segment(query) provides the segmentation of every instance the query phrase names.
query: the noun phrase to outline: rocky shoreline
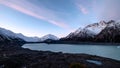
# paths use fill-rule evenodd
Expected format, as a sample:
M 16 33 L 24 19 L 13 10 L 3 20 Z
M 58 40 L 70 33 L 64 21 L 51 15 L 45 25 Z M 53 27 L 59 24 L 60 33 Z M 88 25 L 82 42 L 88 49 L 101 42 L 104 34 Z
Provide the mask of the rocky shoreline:
M 107 58 L 97 56 L 93 55 L 83 54 L 71 54 L 59 52 L 54 53 L 56 52 L 42 51 L 34 51 L 29 49 L 25 49 L 20 46 L 22 45 L 15 44 L 11 43 L 13 44 L 0 44 L 0 68 L 72 68 L 72 65 L 76 65 L 81 66 L 83 67 L 77 67 L 80 68 L 120 68 L 120 61 L 115 60 Z

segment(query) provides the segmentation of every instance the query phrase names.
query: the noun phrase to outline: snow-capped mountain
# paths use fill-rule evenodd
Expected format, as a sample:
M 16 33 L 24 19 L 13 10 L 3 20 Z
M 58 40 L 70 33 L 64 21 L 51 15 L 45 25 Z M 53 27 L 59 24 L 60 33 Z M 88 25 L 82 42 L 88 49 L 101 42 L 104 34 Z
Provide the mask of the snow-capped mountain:
M 104 21 L 101 21 L 98 23 L 91 24 L 86 26 L 85 29 L 87 29 L 95 33 L 96 35 L 100 33 L 108 24 L 108 23 Z
M 83 29 L 81 28 L 78 29 L 74 32 L 69 34 L 66 38 L 71 38 L 76 36 L 77 37 L 93 37 L 101 32 L 107 25 L 108 24 L 104 21 L 100 21 L 99 23 L 96 23 L 88 25 L 84 28 Z
M 80 28 L 74 32 L 69 34 L 69 35 L 65 37 L 60 39 L 60 40 L 65 41 L 89 41 L 93 39 L 95 35 L 95 33 L 87 29 L 83 28 L 83 29 Z
M 83 29 L 81 28 L 77 29 L 75 32 L 71 33 L 66 37 L 68 38 L 72 38 L 73 36 L 82 37 L 87 37 L 92 36 L 92 38 L 95 34 L 96 35 L 103 29 L 107 26 L 107 23 L 103 21 L 98 22 L 100 23 L 96 23 L 88 25 L 84 28 Z
M 84 28 L 82 28 L 84 29 L 80 28 L 74 32 L 71 33 L 67 36 L 59 40 L 64 40 L 67 41 L 65 40 L 70 41 L 96 41 L 96 42 L 100 40 L 105 41 L 105 40 L 110 41 L 111 40 L 112 41 L 116 39 L 119 39 L 120 41 L 119 37 L 120 39 L 120 22 L 119 21 L 115 22 L 116 21 L 112 20 L 108 22 L 102 21 L 98 22 L 100 23 L 95 23 L 88 25 Z
M 12 31 L 4 29 L 5 28 L 0 28 L 0 42 L 14 42 L 12 41 L 16 42 L 20 41 L 18 42 L 24 42 L 24 40 L 16 36 L 15 33 L 12 32 Z
M 51 34 L 46 35 L 40 38 L 38 37 L 29 37 L 22 35 L 24 34 L 18 33 L 20 34 L 16 34 L 16 36 L 23 39 L 28 42 L 39 42 L 44 41 L 48 39 L 54 40 L 58 40 L 59 38 Z
M 46 35 L 42 37 L 41 36 L 41 41 L 44 41 L 48 39 L 55 40 L 59 40 L 59 38 L 51 34 L 47 34 L 49 35 Z
M 36 42 L 40 41 L 40 38 L 34 37 L 29 37 L 25 36 L 22 34 L 18 33 L 18 34 L 6 29 L 2 28 L 0 28 L 0 35 L 1 35 L 7 38 L 8 40 L 9 38 L 9 37 L 14 39 L 15 38 L 20 38 L 28 42 Z
M 5 35 L 3 36 L 9 39 L 8 37 L 15 38 L 17 38 L 16 34 L 9 30 L 2 28 L 0 28 L 0 35 Z
M 94 33 L 91 31 L 87 29 L 82 29 L 80 28 L 74 32 L 69 34 L 66 38 L 81 37 L 83 38 L 88 37 L 94 37 L 95 33 Z
M 16 35 L 16 36 L 23 39 L 28 42 L 39 42 L 41 39 L 37 37 L 29 37 L 22 35 L 24 34 L 19 33 L 17 34 Z
M 118 22 L 120 21 L 116 22 L 112 20 L 108 22 L 108 24 L 105 29 L 104 29 L 95 37 L 95 41 L 102 42 L 120 42 L 120 22 Z

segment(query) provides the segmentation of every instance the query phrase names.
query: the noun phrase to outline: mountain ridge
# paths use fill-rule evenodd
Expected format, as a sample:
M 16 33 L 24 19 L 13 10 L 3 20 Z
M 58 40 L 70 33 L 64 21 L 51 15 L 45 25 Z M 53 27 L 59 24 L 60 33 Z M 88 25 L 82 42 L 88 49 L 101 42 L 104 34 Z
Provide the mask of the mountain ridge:
M 15 39 L 15 38 L 19 38 L 25 40 L 27 42 L 39 42 L 49 39 L 56 40 L 60 39 L 59 38 L 51 34 L 46 35 L 40 38 L 38 37 L 28 37 L 24 35 L 21 33 L 15 33 L 7 29 L 3 28 L 0 27 L 0 37 L 1 41 L 5 39 L 4 38 L 8 40 L 10 40 L 10 38 Z
M 103 21 L 98 22 L 100 23 L 95 23 L 87 25 L 87 26 L 82 29 L 80 28 L 74 32 L 70 33 L 69 35 L 65 37 L 60 39 L 62 41 L 72 41 L 87 42 L 110 42 L 115 43 L 116 41 L 118 42 L 120 42 L 120 41 L 117 41 L 118 40 L 120 39 L 120 22 L 118 21 L 111 20 L 107 22 Z M 110 40 L 113 39 L 115 40 Z

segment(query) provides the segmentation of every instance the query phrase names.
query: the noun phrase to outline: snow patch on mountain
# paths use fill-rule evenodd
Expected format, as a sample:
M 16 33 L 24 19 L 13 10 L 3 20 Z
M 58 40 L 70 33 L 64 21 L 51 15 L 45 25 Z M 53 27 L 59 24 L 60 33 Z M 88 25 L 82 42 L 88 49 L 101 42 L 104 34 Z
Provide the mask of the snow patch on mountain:
M 95 35 L 93 34 L 95 33 L 89 30 L 84 28 L 85 29 L 80 30 L 80 32 L 76 34 L 78 37 L 82 37 L 91 36 Z M 77 29 L 77 31 L 78 31 L 78 30 Z
M 85 38 L 90 37 L 94 37 L 95 33 L 89 30 L 84 28 L 84 29 L 79 28 L 79 29 L 72 33 L 71 33 L 67 36 L 66 37 L 66 38 L 70 38 L 79 37 L 84 38 L 87 37 Z
M 91 24 L 85 27 L 85 29 L 87 29 L 95 33 L 96 35 L 100 33 L 107 25 L 108 24 L 104 21 L 101 21 L 98 23 Z

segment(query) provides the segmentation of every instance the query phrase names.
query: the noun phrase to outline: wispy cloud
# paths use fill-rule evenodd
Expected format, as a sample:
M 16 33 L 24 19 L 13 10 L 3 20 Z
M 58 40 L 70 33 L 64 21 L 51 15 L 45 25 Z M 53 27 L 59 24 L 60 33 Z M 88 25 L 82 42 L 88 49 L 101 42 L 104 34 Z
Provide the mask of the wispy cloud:
M 78 4 L 76 4 L 77 8 L 84 14 L 88 14 L 88 10 L 82 5 Z
M 65 29 L 68 29 L 69 27 L 66 23 L 58 18 L 54 11 L 53 11 L 42 6 L 43 5 L 38 6 L 32 3 L 27 0 L 0 0 L 0 4 L 2 4 L 13 9 L 28 15 L 38 19 L 43 20 L 47 22 L 55 25 L 61 27 Z
M 89 12 L 87 8 L 86 9 L 85 4 L 84 6 L 82 2 L 84 1 L 82 0 L 74 0 L 74 3 L 77 9 L 84 14 L 88 14 Z

